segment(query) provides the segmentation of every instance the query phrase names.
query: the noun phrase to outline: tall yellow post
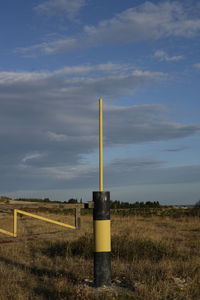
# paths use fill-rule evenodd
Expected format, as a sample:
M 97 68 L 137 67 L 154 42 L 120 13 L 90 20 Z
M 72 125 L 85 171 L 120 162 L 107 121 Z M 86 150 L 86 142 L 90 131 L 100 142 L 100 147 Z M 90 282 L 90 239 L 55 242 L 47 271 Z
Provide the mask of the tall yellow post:
M 103 182 L 103 108 L 102 99 L 99 99 L 99 191 L 94 191 L 93 194 L 94 207 L 93 211 L 94 233 L 94 283 L 96 287 L 98 287 L 111 284 L 111 243 L 110 220 L 110 192 L 104 191 Z
M 99 191 L 102 192 L 103 190 L 103 103 L 102 99 L 99 99 Z

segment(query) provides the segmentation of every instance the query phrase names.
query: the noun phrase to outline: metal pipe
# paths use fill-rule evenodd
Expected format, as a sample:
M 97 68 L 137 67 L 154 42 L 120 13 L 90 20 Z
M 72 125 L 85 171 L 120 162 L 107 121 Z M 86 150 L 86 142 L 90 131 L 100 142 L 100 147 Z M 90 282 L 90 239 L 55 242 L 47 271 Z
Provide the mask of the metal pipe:
M 104 188 L 103 185 L 103 103 L 102 99 L 99 99 L 99 191 L 101 191 L 102 192 Z
M 66 227 L 72 229 L 76 229 L 76 227 L 71 225 L 66 224 L 58 221 L 51 220 L 51 219 L 40 216 L 33 214 L 23 211 L 19 210 L 16 210 L 17 213 L 31 217 L 41 220 L 54 224 L 64 227 Z
M 0 233 L 2 233 L 9 236 L 14 237 L 14 234 L 8 231 L 1 229 L 0 228 Z

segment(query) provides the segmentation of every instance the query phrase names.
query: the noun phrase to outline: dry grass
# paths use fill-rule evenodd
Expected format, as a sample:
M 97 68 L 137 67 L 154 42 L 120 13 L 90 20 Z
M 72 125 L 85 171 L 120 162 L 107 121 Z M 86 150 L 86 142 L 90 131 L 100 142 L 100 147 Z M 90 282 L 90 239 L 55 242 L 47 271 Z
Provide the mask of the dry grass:
M 13 299 L 17 300 L 36 299 L 88 299 L 106 299 L 165 300 L 181 300 L 200 299 L 200 218 L 188 217 L 174 219 L 167 217 L 149 217 L 129 216 L 125 217 L 113 216 L 112 221 L 112 249 L 113 257 L 112 261 L 113 285 L 112 289 L 100 289 L 96 290 L 86 283 L 86 279 L 90 282 L 93 276 L 92 271 L 93 267 L 92 254 L 92 217 L 85 214 L 82 218 L 82 226 L 80 231 L 65 230 L 60 227 L 26 217 L 19 218 L 19 235 L 30 235 L 34 233 L 59 231 L 59 233 L 43 239 L 14 243 L 0 244 L 0 285 L 1 291 L 0 296 L 1 300 Z M 8 215 L 0 215 L 0 226 L 7 230 L 12 230 L 12 217 Z M 39 214 L 68 223 L 73 224 L 73 216 L 68 215 Z

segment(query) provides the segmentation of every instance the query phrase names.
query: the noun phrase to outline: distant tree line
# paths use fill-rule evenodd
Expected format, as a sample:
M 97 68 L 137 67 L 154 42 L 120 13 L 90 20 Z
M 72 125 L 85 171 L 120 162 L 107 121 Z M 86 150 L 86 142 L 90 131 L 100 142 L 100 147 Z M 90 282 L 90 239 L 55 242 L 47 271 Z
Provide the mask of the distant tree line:
M 9 200 L 13 200 L 9 197 L 5 196 L 1 196 L 0 198 L 0 202 L 9 202 Z
M 110 208 L 113 209 L 117 209 L 136 208 L 151 208 L 160 207 L 160 203 L 158 201 L 150 202 L 152 201 L 142 202 L 134 202 L 136 203 L 123 202 L 118 200 L 112 201 L 111 199 L 110 204 Z M 72 203 L 70 204 L 82 203 L 82 198 L 79 200 L 75 198 L 70 198 L 69 200 L 65 201 L 52 201 L 48 198 L 17 198 L 14 200 L 21 201 L 35 202 L 58 203 Z
M 40 198 L 17 198 L 14 200 L 19 201 L 35 202 L 37 202 L 56 203 L 82 203 L 82 197 L 78 202 L 78 199 L 72 198 L 68 199 L 70 200 L 65 201 L 51 200 L 48 198 L 42 198 L 44 199 Z
M 17 198 L 14 200 L 19 201 L 35 202 L 53 202 L 48 198 L 41 199 L 39 198 Z
M 138 202 L 132 203 L 126 202 L 122 202 L 118 200 L 112 201 L 111 199 L 111 204 L 110 208 L 113 209 L 120 209 L 137 208 L 155 208 L 160 207 L 160 203 L 158 201 L 150 202 L 152 201 L 142 202 Z

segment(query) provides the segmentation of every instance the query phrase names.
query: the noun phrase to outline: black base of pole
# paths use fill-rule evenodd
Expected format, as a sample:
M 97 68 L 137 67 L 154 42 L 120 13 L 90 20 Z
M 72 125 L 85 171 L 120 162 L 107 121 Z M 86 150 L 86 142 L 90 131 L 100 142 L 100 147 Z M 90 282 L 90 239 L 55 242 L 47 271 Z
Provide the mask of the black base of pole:
M 110 192 L 98 192 L 93 192 L 94 210 L 93 208 L 94 231 L 94 242 L 95 246 L 94 253 L 94 284 L 96 287 L 107 286 L 111 285 L 111 248 L 110 225 Z
M 95 252 L 94 255 L 94 284 L 97 288 L 98 287 L 105 285 L 107 286 L 111 285 L 111 252 Z

